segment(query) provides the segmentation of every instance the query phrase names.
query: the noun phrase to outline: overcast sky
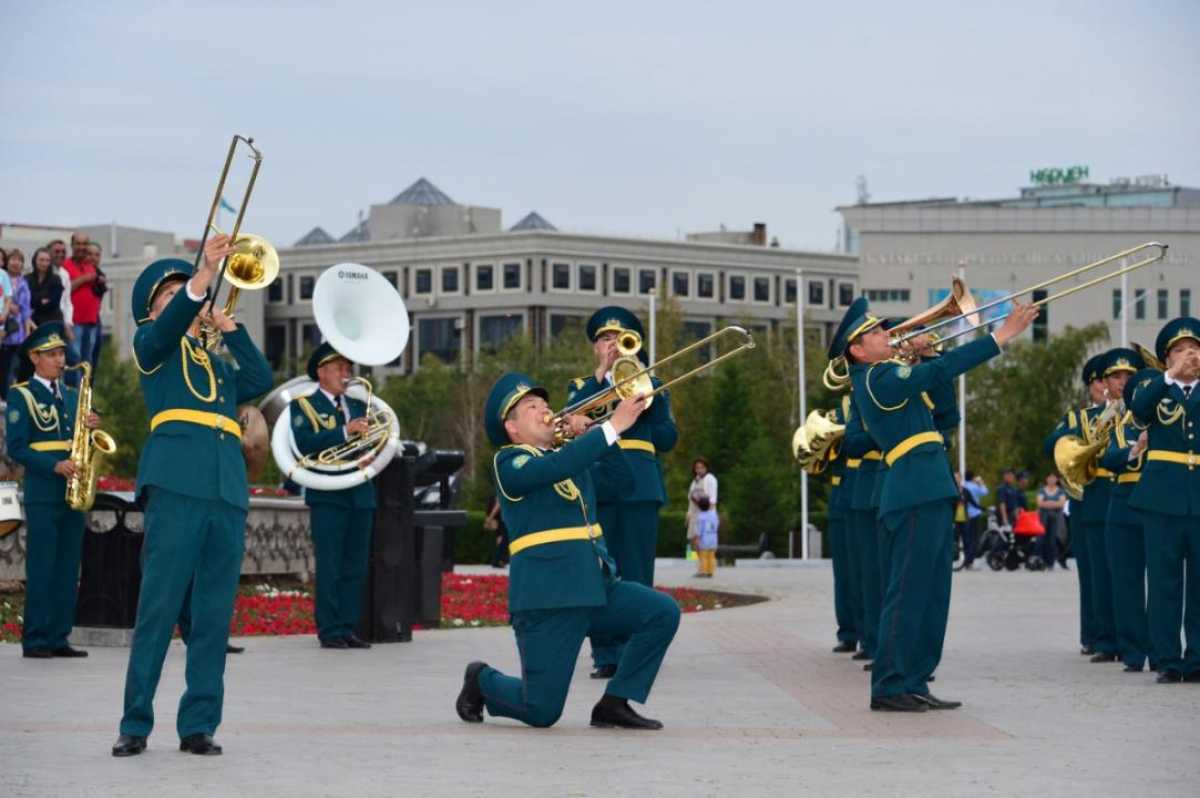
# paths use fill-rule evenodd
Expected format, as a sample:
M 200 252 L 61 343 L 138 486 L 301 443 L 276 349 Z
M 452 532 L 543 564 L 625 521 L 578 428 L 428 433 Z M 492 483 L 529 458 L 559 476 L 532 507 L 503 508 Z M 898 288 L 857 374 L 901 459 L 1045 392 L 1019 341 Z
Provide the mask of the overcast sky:
M 152 2 L 70 3 L 2 0 L 5 41 L 0 72 L 0 222 L 70 225 L 111 221 L 199 236 L 231 133 L 254 135 L 266 156 L 244 228 L 287 246 L 316 224 L 340 237 L 370 204 L 385 202 L 423 175 L 460 203 L 502 208 L 506 228 L 534 208 L 563 230 L 674 238 L 682 232 L 765 222 L 786 247 L 831 250 L 840 220 L 833 207 L 855 201 L 855 176 L 865 174 L 873 200 L 1011 196 L 1035 167 L 1087 164 L 1094 180 L 1163 171 L 1177 184 L 1200 186 L 1200 1 L 1126 2 L 822 2 L 453 2 Z

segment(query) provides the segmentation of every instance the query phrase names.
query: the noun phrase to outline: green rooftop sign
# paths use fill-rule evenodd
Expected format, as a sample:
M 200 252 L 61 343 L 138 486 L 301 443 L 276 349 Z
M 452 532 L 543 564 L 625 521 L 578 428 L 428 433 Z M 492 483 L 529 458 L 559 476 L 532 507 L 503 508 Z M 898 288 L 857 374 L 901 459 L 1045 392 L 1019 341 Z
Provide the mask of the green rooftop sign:
M 1046 168 L 1030 171 L 1030 181 L 1036 185 L 1064 185 L 1078 183 L 1083 179 L 1089 177 L 1089 170 L 1087 166 L 1075 165 L 1064 168 Z

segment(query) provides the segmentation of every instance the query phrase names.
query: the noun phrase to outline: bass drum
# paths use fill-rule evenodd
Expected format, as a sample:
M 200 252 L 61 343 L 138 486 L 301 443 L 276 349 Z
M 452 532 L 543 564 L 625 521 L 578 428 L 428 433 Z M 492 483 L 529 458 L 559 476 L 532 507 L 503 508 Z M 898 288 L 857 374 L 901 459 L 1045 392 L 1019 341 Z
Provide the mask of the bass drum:
M 19 498 L 19 488 L 16 482 L 6 481 L 0 483 L 0 538 L 16 532 L 24 525 L 23 511 Z

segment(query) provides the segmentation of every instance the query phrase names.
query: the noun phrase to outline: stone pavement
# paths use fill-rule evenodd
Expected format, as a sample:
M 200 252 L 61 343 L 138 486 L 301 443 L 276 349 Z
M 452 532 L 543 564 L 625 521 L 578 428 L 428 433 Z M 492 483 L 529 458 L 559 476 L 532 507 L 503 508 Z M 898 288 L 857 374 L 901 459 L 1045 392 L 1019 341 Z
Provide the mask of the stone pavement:
M 869 712 L 867 675 L 844 655 L 834 655 L 829 564 L 723 568 L 712 581 L 692 580 L 690 565 L 660 565 L 659 582 L 763 593 L 773 601 L 746 607 L 685 616 L 645 712 L 667 723 L 662 733 L 591 730 L 588 712 L 603 688 L 587 678 L 586 644 L 563 719 L 552 729 L 534 730 L 489 717 L 480 727 L 459 722 L 452 706 L 466 661 L 479 658 L 512 673 L 518 664 L 508 628 L 418 632 L 412 644 L 381 645 L 368 652 L 319 650 L 312 638 L 247 638 L 247 654 L 231 658 L 227 672 L 225 719 L 217 737 L 227 751 L 222 758 L 202 758 L 178 753 L 173 712 L 184 682 L 182 647 L 173 643 L 156 703 L 158 726 L 146 755 L 122 761 L 108 755 L 120 714 L 126 650 L 93 648 L 89 660 L 24 660 L 15 645 L 0 646 L 0 796 L 214 795 L 297 796 L 546 795 L 879 795 L 1195 795 L 1200 778 L 1200 685 L 1156 686 L 1151 674 L 1125 675 L 1117 665 L 1092 665 L 1078 654 L 1074 573 L 957 573 L 948 642 L 934 693 L 967 702 L 961 711 L 899 716 Z

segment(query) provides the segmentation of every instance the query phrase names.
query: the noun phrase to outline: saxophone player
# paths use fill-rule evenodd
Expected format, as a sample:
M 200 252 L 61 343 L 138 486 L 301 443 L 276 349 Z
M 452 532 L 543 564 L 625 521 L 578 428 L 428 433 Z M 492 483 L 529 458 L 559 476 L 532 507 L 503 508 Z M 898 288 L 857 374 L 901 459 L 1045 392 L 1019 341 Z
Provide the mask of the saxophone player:
M 7 443 L 10 456 L 25 467 L 24 500 L 27 518 L 26 599 L 22 644 L 24 658 L 86 657 L 88 652 L 71 647 L 66 640 L 74 622 L 85 515 L 69 507 L 66 500 L 67 480 L 75 475 L 76 467 L 70 456 L 77 409 L 77 391 L 61 382 L 67 357 L 62 322 L 48 322 L 34 330 L 22 345 L 21 354 L 33 363 L 34 374 L 28 382 L 16 384 L 9 396 L 7 419 Z M 99 416 L 90 411 L 83 423 L 92 430 L 99 426 Z

